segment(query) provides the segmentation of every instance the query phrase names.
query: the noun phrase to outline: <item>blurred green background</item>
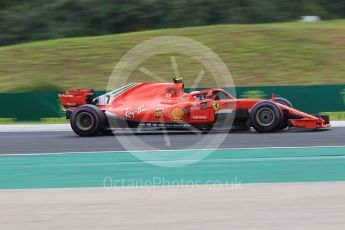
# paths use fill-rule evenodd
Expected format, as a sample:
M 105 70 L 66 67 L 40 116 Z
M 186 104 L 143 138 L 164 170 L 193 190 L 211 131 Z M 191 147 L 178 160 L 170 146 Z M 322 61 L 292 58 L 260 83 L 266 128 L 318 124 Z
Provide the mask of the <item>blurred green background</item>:
M 106 87 L 108 78 L 117 61 L 130 49 L 137 44 L 150 38 L 167 35 L 185 36 L 201 42 L 216 52 L 229 68 L 237 86 L 306 85 L 335 84 L 345 83 L 345 19 L 345 0 L 288 0 L 170 0 L 56 0 L 52 1 L 44 0 L 25 1 L 21 0 L 1 0 L 0 5 L 0 77 L 0 92 L 53 91 L 75 88 L 92 88 L 103 91 Z M 162 55 L 145 61 L 143 66 L 170 82 L 173 72 L 169 56 Z M 178 67 L 186 82 L 186 86 L 190 87 L 202 66 L 195 60 L 176 55 Z M 138 71 L 134 71 L 129 81 L 136 82 L 153 81 L 149 77 Z M 304 15 L 315 15 L 321 18 L 321 22 L 306 23 L 296 21 Z M 213 87 L 214 82 L 208 72 L 199 87 Z
M 159 36 L 184 36 L 203 43 L 217 53 L 229 69 L 239 92 L 249 92 L 249 96 L 256 92 L 262 92 L 269 95 L 271 88 L 278 92 L 297 92 L 293 95 L 281 95 L 288 98 L 297 95 L 305 96 L 301 109 L 312 110 L 309 104 L 316 97 L 327 97 L 334 94 L 333 98 L 323 98 L 323 106 L 319 105 L 320 112 L 335 112 L 344 111 L 345 73 L 345 0 L 217 0 L 130 0 L 35 0 L 31 1 L 17 0 L 0 0 L 0 101 L 4 103 L 0 112 L 0 117 L 9 118 L 27 117 L 21 102 L 23 97 L 31 98 L 28 106 L 40 105 L 41 114 L 30 114 L 36 119 L 57 116 L 61 113 L 55 97 L 57 91 L 78 88 L 93 88 L 101 91 L 106 89 L 109 76 L 117 62 L 123 55 L 140 42 Z M 133 82 L 155 81 L 137 69 L 144 67 L 170 82 L 174 74 L 169 54 L 152 57 L 146 60 L 133 72 L 128 81 Z M 194 59 L 175 54 L 177 65 L 187 87 L 191 87 L 194 80 L 203 66 Z M 216 86 L 209 72 L 207 72 L 198 87 L 211 87 Z M 310 15 L 322 20 L 314 22 L 301 22 L 301 17 Z M 46 92 L 48 96 L 46 102 L 36 98 Z M 322 86 L 322 95 L 318 96 L 317 86 Z M 12 113 L 3 108 L 12 104 Z M 290 86 L 306 86 L 295 88 L 291 91 Z M 37 95 L 24 92 L 42 93 Z M 43 112 L 51 110 L 51 115 Z
M 237 86 L 303 85 L 338 84 L 345 83 L 345 20 L 336 20 L 311 23 L 304 23 L 300 22 L 244 25 L 224 25 L 157 30 L 113 35 L 61 39 L 36 42 L 0 47 L 0 91 L 5 92 L 40 91 L 46 91 L 76 88 L 92 88 L 103 91 L 107 85 L 108 79 L 117 61 L 135 45 L 150 38 L 167 35 L 185 36 L 201 42 L 216 52 L 228 67 Z M 168 81 L 172 80 L 174 73 L 169 55 L 159 55 L 146 60 L 131 75 L 129 81 L 135 82 L 155 81 L 138 70 L 142 66 Z M 203 67 L 195 59 L 175 54 L 179 70 L 186 83 L 186 87 L 191 87 L 192 83 Z M 213 87 L 215 83 L 207 71 L 205 76 L 198 87 Z
M 0 0 L 0 44 L 4 45 L 35 40 L 45 40 L 54 38 L 88 36 L 119 33 L 151 29 L 198 26 L 217 24 L 239 24 L 295 21 L 305 15 L 316 15 L 325 20 L 345 18 L 345 0 L 215 0 L 116 0 Z

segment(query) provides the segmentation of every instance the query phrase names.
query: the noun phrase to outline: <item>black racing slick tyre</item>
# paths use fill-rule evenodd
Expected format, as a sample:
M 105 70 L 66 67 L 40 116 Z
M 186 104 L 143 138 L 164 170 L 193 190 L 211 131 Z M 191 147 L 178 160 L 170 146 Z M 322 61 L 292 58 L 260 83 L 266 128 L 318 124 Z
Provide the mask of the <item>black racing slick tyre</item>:
M 293 108 L 293 104 L 288 100 L 284 98 L 278 97 L 273 100 L 276 102 L 287 106 Z
M 284 98 L 278 97 L 273 100 L 278 103 L 282 104 L 291 108 L 293 108 L 293 104 L 288 100 Z M 287 128 L 289 126 L 289 122 L 288 119 L 287 114 L 284 114 L 284 120 L 281 124 L 281 125 L 278 129 L 278 130 L 282 130 Z
M 257 103 L 252 109 L 250 113 L 250 121 L 252 126 L 257 132 L 264 133 L 273 132 L 280 129 L 282 122 L 284 122 L 284 115 L 282 111 L 278 105 L 270 101 L 262 101 L 258 103 Z
M 72 112 L 70 120 L 71 126 L 73 130 L 77 135 L 82 136 L 94 136 L 96 135 L 104 129 L 106 119 L 105 115 L 98 107 L 93 105 L 88 104 L 79 107 L 75 110 Z

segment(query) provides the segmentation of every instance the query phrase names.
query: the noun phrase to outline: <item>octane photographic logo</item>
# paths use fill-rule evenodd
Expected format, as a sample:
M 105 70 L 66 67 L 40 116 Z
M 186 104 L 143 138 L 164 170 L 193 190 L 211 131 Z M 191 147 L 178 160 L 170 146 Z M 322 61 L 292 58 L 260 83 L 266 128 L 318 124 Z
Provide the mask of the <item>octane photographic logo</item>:
M 202 69 L 195 69 L 195 76 L 187 87 L 193 89 L 198 88 L 205 75 L 211 76 L 207 82 L 218 88 L 224 88 L 224 86 L 234 89 L 234 83 L 228 68 L 218 55 L 209 48 L 201 43 L 189 38 L 174 36 L 162 36 L 147 40 L 135 46 L 130 50 L 119 60 L 109 78 L 107 88 L 107 93 L 117 88 L 132 83 L 138 83 L 138 80 L 132 79 L 132 72 L 137 71 L 153 80 L 149 82 L 166 83 L 171 83 L 174 77 L 184 77 L 184 72 L 178 68 L 185 63 L 180 63 L 177 61 L 189 59 L 198 62 Z M 187 135 L 182 135 L 179 137 L 167 130 L 165 126 L 158 124 L 154 132 L 160 133 L 160 135 L 152 135 L 149 139 L 154 141 L 156 145 L 148 142 L 144 135 L 135 135 L 139 133 L 144 133 L 143 126 L 145 123 L 145 116 L 138 127 L 133 129 L 116 129 L 118 123 L 114 122 L 110 119 L 110 127 L 116 130 L 114 136 L 124 148 L 138 158 L 151 164 L 169 167 L 176 167 L 183 166 L 198 162 L 209 155 L 223 143 L 229 132 L 233 121 L 227 120 L 227 126 L 223 132 L 216 132 L 202 133 L 194 127 L 187 124 L 185 124 L 186 129 L 192 136 L 185 145 L 177 144 L 177 138 L 180 142 Z M 132 118 L 150 108 L 156 108 L 152 112 L 153 116 L 157 118 L 160 123 L 164 124 L 164 118 L 162 115 L 164 111 L 163 105 L 155 104 L 162 95 L 157 93 L 147 102 L 140 108 L 134 108 L 129 100 L 124 107 L 127 118 Z M 149 61 L 161 56 L 166 56 L 171 66 L 165 67 L 171 69 L 170 82 L 158 75 L 155 70 L 145 65 Z M 177 104 L 170 108 L 170 117 L 178 123 L 183 125 L 184 117 L 189 114 Z M 161 142 L 160 147 L 156 144 Z M 185 58 L 175 58 L 178 56 Z

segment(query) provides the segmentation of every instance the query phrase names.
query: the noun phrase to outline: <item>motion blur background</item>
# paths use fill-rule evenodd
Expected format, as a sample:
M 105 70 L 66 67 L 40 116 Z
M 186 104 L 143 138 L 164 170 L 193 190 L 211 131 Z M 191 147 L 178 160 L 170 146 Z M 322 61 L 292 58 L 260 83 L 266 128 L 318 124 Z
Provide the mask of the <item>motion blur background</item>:
M 0 0 L 0 223 L 0 230 L 35 229 L 204 229 L 344 229 L 345 159 L 345 121 L 345 111 L 345 0 Z M 272 92 L 290 100 L 296 108 L 309 113 L 325 113 L 331 115 L 332 128 L 318 131 L 286 130 L 272 134 L 256 134 L 250 131 L 229 133 L 224 141 L 216 140 L 220 148 L 199 162 L 183 167 L 159 167 L 152 162 L 178 162 L 176 157 L 182 157 L 181 162 L 188 161 L 188 156 L 202 154 L 211 145 L 200 134 L 190 133 L 155 133 L 140 135 L 101 136 L 92 138 L 78 138 L 67 123 L 58 98 L 58 92 L 70 89 L 95 89 L 98 95 L 106 89 L 109 76 L 119 59 L 136 45 L 159 36 L 183 36 L 202 43 L 214 51 L 228 67 L 236 85 L 236 96 L 242 98 L 271 98 Z M 174 74 L 169 55 L 158 55 L 143 61 L 142 66 L 171 83 Z M 175 54 L 178 69 L 188 89 L 204 66 L 190 58 Z M 154 81 L 149 77 L 136 69 L 128 81 L 135 82 Z M 215 87 L 210 73 L 206 72 L 198 87 Z M 141 149 L 133 156 L 120 140 Z M 199 150 L 187 149 L 197 142 Z M 234 183 L 242 188 L 229 190 Z M 149 143 L 152 147 L 148 148 L 141 143 Z
M 189 0 L 132 0 L 128 1 L 124 0 L 35 0 L 31 1 L 21 0 L 1 0 L 0 5 L 1 31 L 0 44 L 5 45 L 36 40 L 44 40 L 56 38 L 87 36 L 128 32 L 151 29 L 198 26 L 218 24 L 240 24 L 296 21 L 301 15 L 316 15 L 324 19 L 335 19 L 345 17 L 345 2 L 341 0 L 293 0 L 289 1 L 283 0 Z
M 126 52 L 139 43 L 156 36 L 185 36 L 201 42 L 216 52 L 228 67 L 236 84 L 239 88 L 238 97 L 269 97 L 272 91 L 289 95 L 296 106 L 309 112 L 344 112 L 345 92 L 345 48 L 345 0 L 218 0 L 133 0 L 129 1 L 121 0 L 35 0 L 31 1 L 17 0 L 1 0 L 0 5 L 0 105 L 11 100 L 11 108 L 0 111 L 0 117 L 6 119 L 31 117 L 46 118 L 61 116 L 56 98 L 56 92 L 76 88 L 93 88 L 101 92 L 106 88 L 109 76 L 116 63 Z M 159 55 L 144 62 L 144 66 L 166 80 L 171 81 L 173 73 L 169 57 Z M 186 83 L 189 88 L 202 66 L 194 60 L 181 56 L 176 56 L 178 67 Z M 134 71 L 131 77 L 132 82 L 153 81 L 139 71 Z M 321 111 L 312 111 L 308 108 L 315 97 L 324 99 L 319 107 Z M 199 87 L 212 87 L 213 82 L 210 75 L 206 74 Z M 36 105 L 36 109 L 29 109 L 22 105 L 22 97 L 30 98 L 31 106 Z M 301 95 L 306 99 L 302 102 L 298 99 Z M 48 96 L 36 92 L 49 92 Z M 285 88 L 294 86 L 307 86 L 296 88 Z M 345 116 L 338 113 L 337 118 Z M 313 88 L 314 84 L 322 88 Z M 296 92 L 295 99 L 291 92 Z M 27 113 L 34 111 L 36 115 Z M 19 94 L 26 92 L 34 93 Z

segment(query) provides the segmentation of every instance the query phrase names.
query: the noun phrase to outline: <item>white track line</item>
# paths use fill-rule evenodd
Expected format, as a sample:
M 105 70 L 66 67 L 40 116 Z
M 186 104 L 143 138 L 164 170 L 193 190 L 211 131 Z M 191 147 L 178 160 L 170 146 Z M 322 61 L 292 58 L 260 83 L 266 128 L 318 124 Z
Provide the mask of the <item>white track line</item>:
M 70 152 L 61 152 L 41 153 L 27 153 L 5 154 L 0 154 L 0 157 L 9 156 L 30 156 L 51 155 L 76 154 L 89 154 L 110 153 L 135 153 L 156 152 L 176 152 L 197 151 L 219 151 L 244 150 L 255 150 L 276 149 L 300 149 L 321 148 L 345 148 L 345 145 L 341 145 L 339 146 L 305 146 L 297 147 L 299 146 L 293 147 L 289 146 L 287 147 L 264 147 L 242 148 L 229 148 L 207 149 L 181 149 L 159 150 L 156 149 L 152 150 L 140 150 L 130 151 L 126 150 L 120 151 L 121 150 L 109 151 L 92 151 Z
M 19 125 L 15 124 L 11 124 L 9 125 L 0 125 L 0 132 L 46 132 L 65 131 L 71 131 L 71 128 L 69 124 L 21 124 Z
M 345 127 L 345 121 L 332 121 L 331 123 L 332 127 Z
M 345 159 L 345 156 L 338 155 L 340 156 L 311 156 L 291 157 L 287 156 L 281 157 L 271 157 L 263 158 L 265 157 L 257 158 L 239 158 L 229 159 L 225 158 L 219 159 L 205 159 L 201 162 L 206 163 L 232 163 L 255 162 L 260 162 L 283 161 L 299 161 L 322 160 L 334 160 Z M 72 166 L 88 166 L 92 167 L 97 166 L 107 166 L 130 165 L 145 164 L 149 163 L 152 164 L 167 163 L 165 162 L 174 163 L 194 163 L 195 160 L 150 160 L 146 161 L 132 161 L 110 162 L 105 162 L 71 163 L 39 163 L 40 167 L 49 167 Z M 19 167 L 32 168 L 37 168 L 37 164 L 23 164 Z M 13 165 L 3 165 L 0 167 L 7 168 L 13 168 Z

